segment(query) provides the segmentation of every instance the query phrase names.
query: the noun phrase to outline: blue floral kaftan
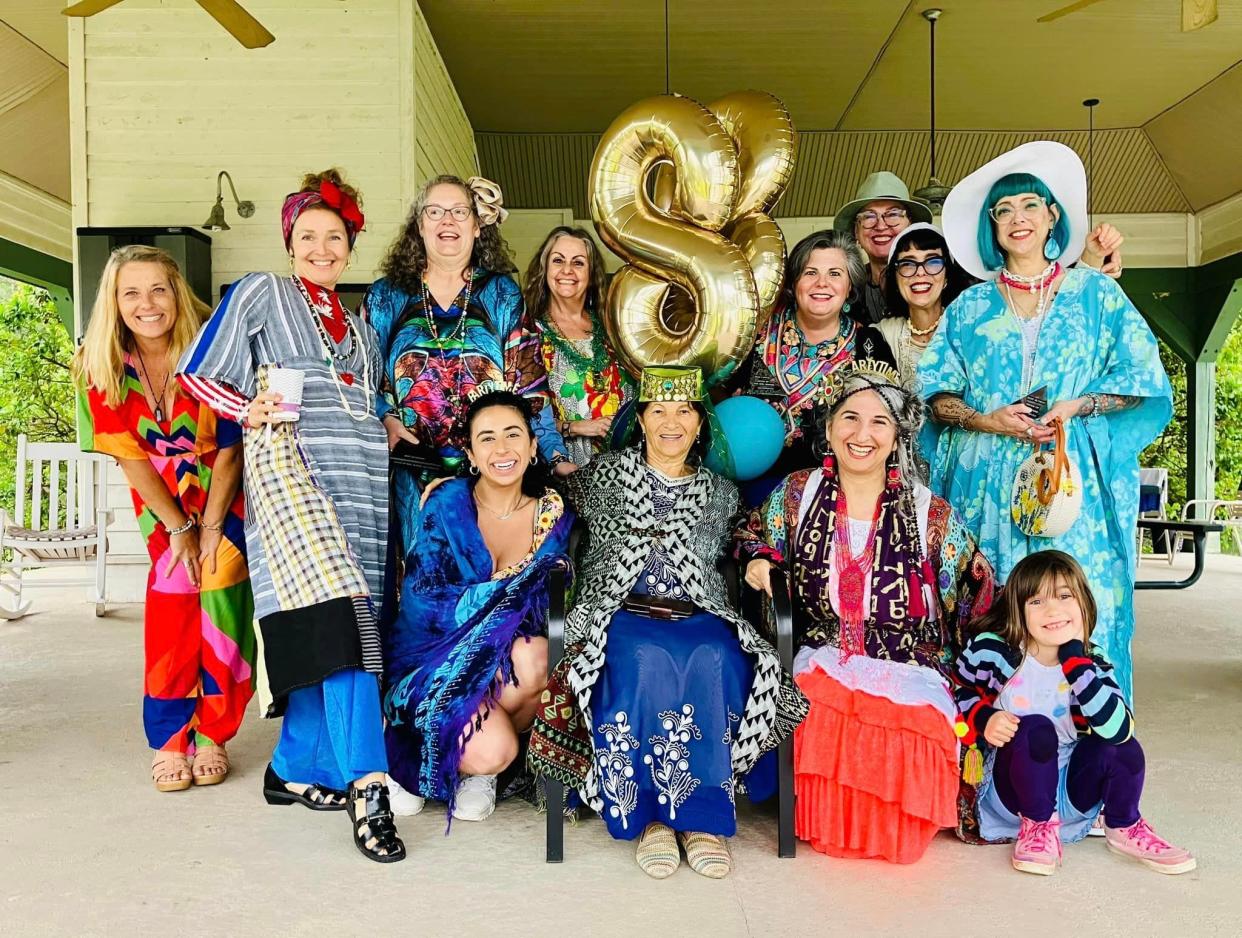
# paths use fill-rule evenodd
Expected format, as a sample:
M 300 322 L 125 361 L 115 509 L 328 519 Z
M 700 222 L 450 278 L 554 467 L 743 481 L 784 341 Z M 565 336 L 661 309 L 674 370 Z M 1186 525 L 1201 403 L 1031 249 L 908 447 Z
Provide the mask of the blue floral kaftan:
M 1010 498 L 1015 474 L 1032 451 L 1030 444 L 1012 437 L 946 428 L 929 457 L 932 489 L 959 511 L 1002 583 L 1019 559 L 1038 550 L 1059 549 L 1076 558 L 1087 574 L 1099 611 L 1092 639 L 1115 665 L 1118 682 L 1129 699 L 1132 693 L 1131 642 L 1134 626 L 1133 597 L 1136 563 L 1135 529 L 1139 500 L 1138 454 L 1164 429 L 1172 414 L 1171 386 L 1159 358 L 1157 343 L 1145 320 L 1114 281 L 1094 271 L 1078 268 L 1067 272 L 1039 334 L 1030 386 L 1022 388 L 1023 342 L 1019 326 L 996 283 L 978 284 L 953 301 L 917 369 L 919 391 L 928 400 L 941 392 L 958 396 L 980 413 L 988 413 L 1046 385 L 1049 405 L 1091 392 L 1140 398 L 1136 407 L 1067 422 L 1068 453 L 1082 475 L 1084 494 L 1081 513 L 1070 529 L 1059 537 L 1028 537 L 1011 521 Z

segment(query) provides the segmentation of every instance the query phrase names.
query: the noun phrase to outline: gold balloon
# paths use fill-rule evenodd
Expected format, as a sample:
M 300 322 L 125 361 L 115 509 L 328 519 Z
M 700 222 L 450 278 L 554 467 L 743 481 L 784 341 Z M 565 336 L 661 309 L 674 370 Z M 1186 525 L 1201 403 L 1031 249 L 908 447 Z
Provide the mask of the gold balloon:
M 723 233 L 742 249 L 752 267 L 760 302 L 757 331 L 765 326 L 777 302 L 784 276 L 786 247 L 782 232 L 770 215 L 792 178 L 797 152 L 797 135 L 788 111 L 779 99 L 767 92 L 741 91 L 724 96 L 708 106 L 734 141 L 738 151 L 742 185 L 733 219 Z
M 797 137 L 790 115 L 780 100 L 767 92 L 743 91 L 729 94 L 708 105 L 737 146 L 742 185 L 734 211 L 734 218 L 754 212 L 771 213 L 791 179 L 796 161 Z
M 709 109 L 687 97 L 664 95 L 642 100 L 624 111 L 605 132 L 594 156 L 589 183 L 590 208 L 602 241 L 629 263 L 614 276 L 605 305 L 604 323 L 620 361 L 635 376 L 647 365 L 697 365 L 709 385 L 721 382 L 751 349 L 757 327 L 768 318 L 782 282 L 785 247 L 780 230 L 767 214 L 790 181 L 797 141 L 787 112 L 777 98 L 761 92 L 741 92 L 724 97 Z

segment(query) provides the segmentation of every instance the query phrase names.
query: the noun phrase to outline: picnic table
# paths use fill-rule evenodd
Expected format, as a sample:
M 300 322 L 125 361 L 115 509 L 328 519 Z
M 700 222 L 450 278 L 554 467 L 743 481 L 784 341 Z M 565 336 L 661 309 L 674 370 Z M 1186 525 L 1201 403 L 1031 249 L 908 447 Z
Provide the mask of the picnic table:
M 1179 534 L 1189 535 L 1193 541 L 1194 565 L 1191 574 L 1182 580 L 1137 580 L 1134 589 L 1183 589 L 1194 585 L 1201 577 L 1204 567 L 1206 551 L 1206 539 L 1208 534 L 1224 532 L 1225 525 L 1219 521 L 1190 519 L 1170 520 L 1151 518 L 1138 518 L 1138 529 L 1151 531 L 1154 540 L 1157 534 L 1163 533 L 1171 542 L 1174 535 Z

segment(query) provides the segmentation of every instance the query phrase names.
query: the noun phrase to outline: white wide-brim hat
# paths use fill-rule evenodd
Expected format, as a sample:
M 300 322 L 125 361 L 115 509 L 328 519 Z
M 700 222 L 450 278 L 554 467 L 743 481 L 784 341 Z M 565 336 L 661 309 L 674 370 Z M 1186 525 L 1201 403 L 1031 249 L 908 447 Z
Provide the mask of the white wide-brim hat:
M 891 264 L 899 250 L 903 248 L 905 243 L 909 236 L 920 231 L 931 231 L 947 242 L 944 232 L 934 224 L 925 222 L 917 222 L 909 225 L 895 236 L 890 245 L 887 262 Z M 946 261 L 954 261 L 950 248 L 947 252 Z
M 1069 238 L 1058 259 L 1065 268 L 1077 261 L 1083 252 L 1088 232 L 1086 173 L 1082 161 L 1074 150 L 1063 144 L 1051 141 L 1035 141 L 1017 147 L 992 160 L 957 183 L 945 200 L 941 220 L 947 242 L 956 262 L 979 280 L 993 280 L 999 271 L 987 269 L 978 249 L 978 233 L 981 217 L 992 224 L 984 212 L 984 203 L 993 185 L 1003 177 L 1016 173 L 1026 173 L 1043 180 L 1069 225 Z

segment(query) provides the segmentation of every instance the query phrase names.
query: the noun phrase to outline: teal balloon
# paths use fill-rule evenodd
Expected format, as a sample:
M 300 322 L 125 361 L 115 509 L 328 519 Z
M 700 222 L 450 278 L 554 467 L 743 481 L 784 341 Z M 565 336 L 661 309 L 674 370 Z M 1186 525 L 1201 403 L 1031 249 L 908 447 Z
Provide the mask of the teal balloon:
M 785 426 L 781 416 L 771 404 L 759 398 L 747 396 L 735 396 L 721 401 L 715 408 L 716 417 L 728 446 L 733 465 L 732 477 L 740 481 L 755 479 L 767 472 L 776 462 L 784 446 Z M 726 474 L 726 468 L 713 450 L 706 459 L 706 465 L 715 472 Z

